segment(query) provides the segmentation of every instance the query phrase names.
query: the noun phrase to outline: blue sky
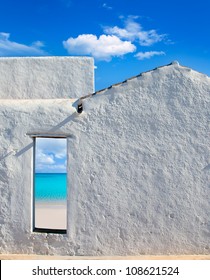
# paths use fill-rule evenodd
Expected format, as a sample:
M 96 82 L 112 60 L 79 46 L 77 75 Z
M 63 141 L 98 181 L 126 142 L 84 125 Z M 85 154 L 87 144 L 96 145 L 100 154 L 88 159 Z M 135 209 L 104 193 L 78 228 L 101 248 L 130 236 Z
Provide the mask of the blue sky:
M 9 0 L 0 2 L 0 56 L 48 56 L 86 55 L 95 57 L 95 85 L 98 90 L 155 67 L 167 64 L 174 60 L 178 60 L 181 64 L 210 75 L 210 28 L 210 0 L 195 1 L 181 0 L 172 1 L 164 0 L 147 1 L 135 0 L 103 0 L 76 0 Z

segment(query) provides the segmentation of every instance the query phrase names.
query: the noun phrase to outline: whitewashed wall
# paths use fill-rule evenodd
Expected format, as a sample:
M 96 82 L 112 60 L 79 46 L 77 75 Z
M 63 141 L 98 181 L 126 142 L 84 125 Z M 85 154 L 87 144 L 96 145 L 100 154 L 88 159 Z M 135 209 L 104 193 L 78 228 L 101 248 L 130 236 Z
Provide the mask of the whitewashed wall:
M 9 99 L 31 99 L 70 98 L 76 98 L 92 92 L 88 92 L 94 88 L 94 79 L 93 70 L 93 59 L 86 57 L 20 57 L 14 58 L 0 58 L 0 98 Z
M 76 100 L 4 100 L 0 101 L 0 110 L 1 120 L 0 127 L 2 148 L 0 158 L 0 252 L 51 254 L 90 255 L 128 255 L 151 254 L 210 254 L 210 232 L 210 149 L 209 145 L 210 91 L 210 78 L 175 63 L 149 72 L 112 88 L 83 101 L 84 113 L 78 114 L 72 104 Z M 67 235 L 31 233 L 31 220 L 32 140 L 26 134 L 33 131 L 69 134 L 68 145 L 68 222 Z
M 128 255 L 151 254 L 210 254 L 210 139 L 210 78 L 175 63 L 142 75 L 84 101 L 84 113 L 78 120 L 76 127 L 77 137 L 71 141 L 72 150 L 70 154 L 71 170 L 72 179 L 70 185 L 74 199 L 71 206 L 71 237 L 78 246 L 77 254 Z

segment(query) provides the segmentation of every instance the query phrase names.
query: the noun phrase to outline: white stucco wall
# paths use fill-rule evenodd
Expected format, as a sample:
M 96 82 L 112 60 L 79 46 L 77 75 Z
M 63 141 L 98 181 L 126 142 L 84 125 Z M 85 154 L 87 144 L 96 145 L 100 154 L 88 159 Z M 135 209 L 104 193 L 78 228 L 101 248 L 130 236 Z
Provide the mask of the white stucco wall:
M 94 63 L 92 58 L 84 57 L 21 57 L 17 58 L 0 58 L 0 99 L 18 99 L 61 98 L 73 98 L 80 97 L 92 92 L 94 88 Z
M 78 114 L 72 104 L 75 100 L 1 100 L 0 105 L 1 121 L 0 125 L 2 149 L 0 155 L 0 252 L 51 254 L 90 255 L 128 255 L 151 254 L 210 254 L 210 222 L 209 218 L 210 206 L 210 155 L 209 138 L 210 78 L 177 64 L 173 64 L 147 73 L 84 100 L 84 113 Z M 68 140 L 68 220 L 67 235 L 36 233 L 31 232 L 32 158 L 32 139 L 25 134 L 35 132 L 63 133 L 70 136 Z
M 71 218 L 75 226 L 72 230 L 72 238 L 80 247 L 79 252 L 85 254 L 123 255 L 154 254 L 204 254 L 210 252 L 210 144 L 209 139 L 210 129 L 209 125 L 210 111 L 210 78 L 195 71 L 175 64 L 149 72 L 86 100 L 84 104 L 84 113 L 79 120 L 77 127 L 79 138 L 71 140 L 72 151 L 70 155 L 72 178 L 70 185 L 75 193 L 76 199 L 73 203 L 75 209 Z

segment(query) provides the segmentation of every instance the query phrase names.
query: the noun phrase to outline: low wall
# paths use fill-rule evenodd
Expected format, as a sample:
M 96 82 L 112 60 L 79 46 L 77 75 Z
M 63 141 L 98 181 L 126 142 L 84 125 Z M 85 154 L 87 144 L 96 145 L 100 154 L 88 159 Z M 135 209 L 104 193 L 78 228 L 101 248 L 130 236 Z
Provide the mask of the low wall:
M 92 58 L 84 57 L 20 57 L 18 58 L 0 58 L 0 99 L 40 99 L 63 98 L 77 98 L 93 92 L 94 90 L 94 63 Z

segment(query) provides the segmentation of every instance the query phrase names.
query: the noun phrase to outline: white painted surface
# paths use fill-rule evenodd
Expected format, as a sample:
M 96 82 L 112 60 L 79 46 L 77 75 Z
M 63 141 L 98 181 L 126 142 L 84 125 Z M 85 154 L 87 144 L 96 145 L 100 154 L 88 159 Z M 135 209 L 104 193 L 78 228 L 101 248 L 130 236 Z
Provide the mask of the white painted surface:
M 0 58 L 0 98 L 9 99 L 48 99 L 55 98 L 77 98 L 83 96 L 88 93 L 92 93 L 94 89 L 94 80 L 93 59 L 86 57 L 26 57 L 22 58 Z
M 86 255 L 128 255 L 151 254 L 210 254 L 210 232 L 210 155 L 209 138 L 210 78 L 175 63 L 144 74 L 84 101 L 84 112 L 79 116 L 69 100 L 1 100 L 0 105 L 1 122 L 0 127 L 1 134 L 0 171 L 0 235 L 1 253 L 24 253 Z M 68 140 L 68 183 L 69 187 L 67 236 L 35 233 L 31 233 L 31 186 L 32 140 L 25 134 L 29 132 L 49 132 L 73 135 Z

